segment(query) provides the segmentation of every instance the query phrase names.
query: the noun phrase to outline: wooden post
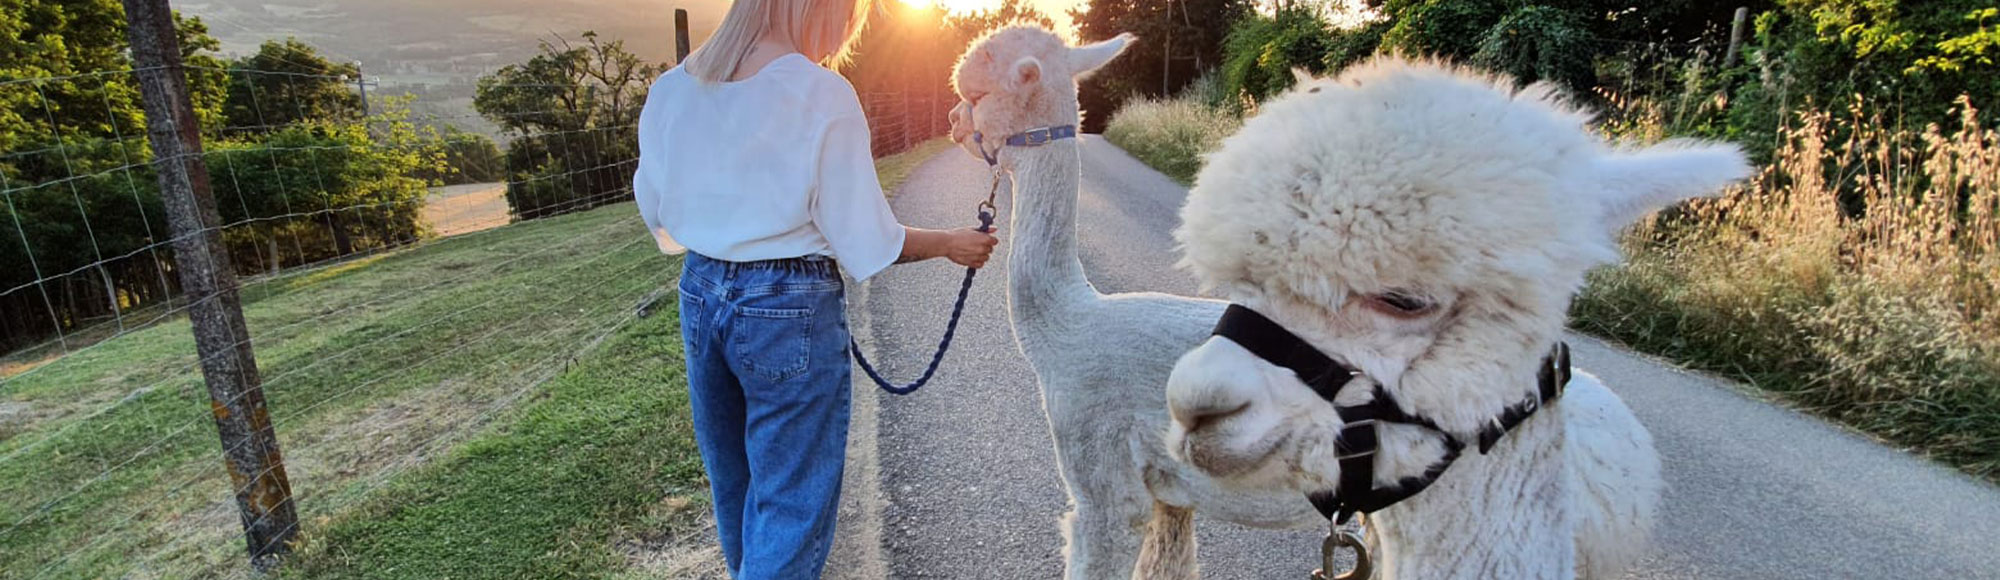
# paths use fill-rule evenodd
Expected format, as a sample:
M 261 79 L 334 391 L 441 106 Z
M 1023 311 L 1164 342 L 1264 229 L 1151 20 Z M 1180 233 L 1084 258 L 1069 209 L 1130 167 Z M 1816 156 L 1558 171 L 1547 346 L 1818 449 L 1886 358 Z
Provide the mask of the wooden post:
M 190 101 L 171 9 L 166 0 L 122 0 L 128 20 L 127 33 L 143 103 L 148 135 L 179 272 L 201 366 L 247 542 L 253 569 L 260 574 L 271 573 L 297 531 L 297 517 L 289 484 L 261 388 L 258 371 L 242 313 L 237 281 L 218 228 L 220 220 L 211 195 L 209 174 L 204 161 L 199 127 Z
M 691 42 L 689 30 L 688 13 L 686 9 L 674 9 L 674 22 L 676 49 L 676 65 L 684 63 L 691 50 Z
M 1734 12 L 1729 43 L 1723 63 L 1722 68 L 1727 69 L 1734 66 L 1742 39 L 1748 12 L 1747 7 L 1738 7 Z

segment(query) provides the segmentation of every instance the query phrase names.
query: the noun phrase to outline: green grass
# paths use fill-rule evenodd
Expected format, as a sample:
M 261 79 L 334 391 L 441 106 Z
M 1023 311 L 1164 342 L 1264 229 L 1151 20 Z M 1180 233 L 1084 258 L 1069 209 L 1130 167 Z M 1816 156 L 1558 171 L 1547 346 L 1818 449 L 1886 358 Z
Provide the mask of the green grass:
M 393 494 L 424 490 L 404 477 L 448 477 L 433 471 L 436 457 L 460 462 L 470 450 L 500 451 L 519 428 L 542 425 L 583 428 L 583 423 L 559 421 L 541 406 L 564 387 L 544 387 L 584 348 L 629 317 L 637 298 L 668 283 L 678 267 L 653 249 L 630 206 L 620 205 L 431 243 L 415 248 L 291 275 L 248 290 L 245 311 L 306 536 L 353 541 L 358 534 L 338 535 L 371 505 L 395 505 Z M 136 574 L 179 578 L 240 571 L 243 546 L 199 376 L 185 319 L 136 331 L 0 381 L 0 400 L 9 410 L 0 448 L 0 538 L 0 577 L 92 578 Z M 606 438 L 650 437 L 651 458 L 599 459 L 629 465 L 661 465 L 656 476 L 682 487 L 698 485 L 680 462 L 693 455 L 656 440 L 667 435 L 599 432 Z M 635 335 L 674 344 L 670 312 L 622 329 L 608 340 L 604 356 L 626 356 Z M 672 392 L 678 358 L 663 351 L 623 371 L 652 377 L 657 398 Z M 659 429 L 676 428 L 671 399 L 647 402 Z M 633 395 L 606 384 L 606 404 L 639 404 Z M 614 492 L 664 497 L 664 484 Z M 328 556 L 363 553 L 327 543 Z M 465 512 L 497 521 L 497 513 Z M 391 512 L 365 511 L 375 520 Z
M 245 289 L 245 311 L 303 527 L 282 575 L 295 578 L 642 578 L 715 574 L 716 561 L 706 522 L 706 487 L 689 422 L 673 293 L 665 293 L 647 318 L 632 318 L 638 299 L 669 284 L 679 263 L 656 253 L 630 205 L 621 205 L 505 227 L 265 280 Z M 62 358 L 20 359 L 0 379 L 0 500 L 0 578 L 232 577 L 245 571 L 244 547 L 186 323 L 181 318 L 134 331 Z M 884 188 L 894 191 L 919 164 L 952 145 L 941 138 L 877 162 Z
M 879 159 L 876 163 L 879 179 L 883 190 L 893 198 L 896 189 L 902 185 L 916 168 L 937 154 L 956 146 L 946 138 L 935 138 L 919 144 L 904 152 Z
M 318 529 L 293 567 L 294 576 L 308 578 L 520 578 L 599 577 L 626 567 L 625 557 L 613 548 L 622 537 L 651 535 L 696 517 L 704 498 L 701 464 L 691 436 L 675 308 L 670 307 L 622 329 L 521 408 L 505 426 L 469 442 L 448 457 L 402 479 L 358 508 Z

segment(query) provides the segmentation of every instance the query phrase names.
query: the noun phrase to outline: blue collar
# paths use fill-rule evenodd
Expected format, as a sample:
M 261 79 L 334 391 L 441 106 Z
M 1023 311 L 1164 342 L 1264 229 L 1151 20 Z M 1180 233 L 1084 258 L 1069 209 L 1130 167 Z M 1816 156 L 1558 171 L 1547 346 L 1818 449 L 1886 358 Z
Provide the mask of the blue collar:
M 1048 144 L 1058 140 L 1076 137 L 1076 128 L 1073 124 L 1032 129 L 1008 136 L 1004 141 L 1004 146 L 1023 147 L 1033 147 Z M 980 152 L 990 166 L 998 166 L 998 152 L 988 153 L 983 146 L 983 135 L 975 131 L 973 135 L 976 144 L 980 145 Z

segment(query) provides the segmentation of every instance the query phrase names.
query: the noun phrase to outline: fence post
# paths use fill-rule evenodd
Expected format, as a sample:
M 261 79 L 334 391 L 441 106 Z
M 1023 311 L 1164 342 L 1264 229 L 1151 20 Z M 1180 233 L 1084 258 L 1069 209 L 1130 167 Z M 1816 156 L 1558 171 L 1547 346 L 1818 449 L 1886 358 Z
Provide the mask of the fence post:
M 367 90 L 369 83 L 366 79 L 362 61 L 356 61 L 352 62 L 356 72 L 356 83 L 361 101 L 362 109 L 362 118 L 365 123 L 371 113 L 371 109 Z
M 1733 17 L 1729 43 L 1723 63 L 1722 68 L 1727 69 L 1734 65 L 1738 54 L 1747 18 L 1748 7 L 1738 7 L 1735 11 Z
M 676 49 L 676 56 L 675 65 L 683 64 L 691 50 L 691 43 L 687 10 L 677 8 L 674 12 L 674 22 Z
M 159 182 L 200 361 L 254 570 L 259 573 L 271 573 L 297 531 L 296 511 L 265 400 L 243 316 L 235 274 L 218 229 L 220 220 L 212 198 L 199 130 L 189 97 L 172 15 L 166 0 L 122 0 L 128 20 L 127 30 L 144 107 L 149 141 L 155 154 L 153 164 Z

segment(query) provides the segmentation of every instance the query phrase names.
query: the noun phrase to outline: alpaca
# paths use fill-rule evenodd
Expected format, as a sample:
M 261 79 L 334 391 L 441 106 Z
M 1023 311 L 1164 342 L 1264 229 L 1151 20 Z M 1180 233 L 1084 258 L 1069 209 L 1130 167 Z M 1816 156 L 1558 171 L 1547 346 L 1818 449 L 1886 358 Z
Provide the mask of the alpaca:
M 1340 488 L 1342 470 L 1336 449 L 1344 424 L 1334 407 L 1364 404 L 1385 392 L 1399 411 L 1433 423 L 1376 422 L 1372 485 L 1382 490 L 1419 477 L 1443 461 L 1449 441 L 1477 443 L 1508 407 L 1531 401 L 1541 410 L 1492 440 L 1489 452 L 1473 444 L 1426 489 L 1369 517 L 1378 575 L 1385 578 L 1599 578 L 1617 575 L 1645 554 L 1663 481 L 1651 437 L 1617 396 L 1589 374 L 1576 373 L 1558 399 L 1537 400 L 1537 375 L 1545 355 L 1560 338 L 1567 309 L 1588 268 L 1617 261 L 1616 231 L 1662 206 L 1715 192 L 1749 175 L 1746 159 L 1734 146 L 1680 140 L 1642 149 L 1608 144 L 1588 129 L 1588 115 L 1542 83 L 1519 89 L 1512 81 L 1434 63 L 1382 58 L 1349 68 L 1334 79 L 1309 79 L 1267 104 L 1209 158 L 1189 194 L 1175 238 L 1185 254 L 1180 264 L 1212 291 L 1275 322 L 1296 339 L 1354 373 L 1329 396 L 1228 338 L 1212 336 L 1178 360 L 1167 383 L 1173 454 L 1231 489 L 1321 494 Z
M 1066 541 L 1066 578 L 1095 580 L 1133 578 L 1168 580 L 1196 577 L 1192 509 L 1225 520 L 1262 528 L 1293 528 L 1326 523 L 1300 495 L 1274 491 L 1230 491 L 1170 455 L 1164 443 L 1170 424 L 1163 387 L 1176 357 L 1202 343 L 1225 303 L 1153 293 L 1102 295 L 1089 284 L 1078 256 L 1076 210 L 1081 161 L 1075 139 L 1065 139 L 1034 147 L 1002 147 L 1002 137 L 1037 128 L 1078 124 L 1076 77 L 1107 63 L 1132 39 L 1128 36 L 1074 49 L 1045 29 L 1014 27 L 987 34 L 960 58 L 953 81 L 963 100 L 953 112 L 953 137 L 975 155 L 992 154 L 1013 183 L 1009 268 L 1008 303 L 1013 331 L 1040 384 L 1071 508 L 1061 523 Z M 975 129 L 989 139 L 967 139 Z

